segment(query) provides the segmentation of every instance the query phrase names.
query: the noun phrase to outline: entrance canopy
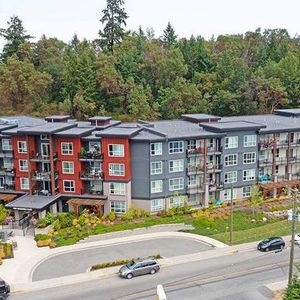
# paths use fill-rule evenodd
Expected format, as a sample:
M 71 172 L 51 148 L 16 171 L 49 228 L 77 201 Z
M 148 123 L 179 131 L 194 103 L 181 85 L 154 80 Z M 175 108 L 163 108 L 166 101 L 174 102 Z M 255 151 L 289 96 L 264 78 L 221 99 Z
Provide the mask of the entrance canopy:
M 285 188 L 289 186 L 290 187 L 300 186 L 300 180 L 283 180 L 285 181 L 276 182 L 266 183 L 260 184 L 260 185 L 263 190 L 263 194 L 264 196 L 270 191 L 273 189 L 280 189 Z

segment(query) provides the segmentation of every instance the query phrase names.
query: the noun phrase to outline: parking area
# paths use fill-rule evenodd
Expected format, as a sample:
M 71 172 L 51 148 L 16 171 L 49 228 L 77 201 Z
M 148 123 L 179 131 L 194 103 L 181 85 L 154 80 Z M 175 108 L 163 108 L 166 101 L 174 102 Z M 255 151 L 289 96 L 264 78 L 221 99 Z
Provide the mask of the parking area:
M 177 237 L 151 239 L 142 241 L 119 244 L 109 246 L 105 246 L 60 254 L 43 261 L 33 272 L 32 280 L 36 281 L 71 275 L 86 272 L 88 268 L 95 264 L 112 261 L 120 259 L 130 258 L 145 257 L 150 255 L 159 254 L 164 257 L 171 257 L 205 251 L 212 249 L 212 246 L 203 243 L 197 240 Z

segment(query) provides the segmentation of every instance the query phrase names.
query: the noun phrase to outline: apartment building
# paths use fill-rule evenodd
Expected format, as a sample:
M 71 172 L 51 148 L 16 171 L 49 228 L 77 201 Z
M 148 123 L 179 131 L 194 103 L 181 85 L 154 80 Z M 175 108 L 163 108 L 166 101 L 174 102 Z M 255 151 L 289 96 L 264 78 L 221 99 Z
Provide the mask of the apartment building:
M 213 200 L 227 201 L 231 199 L 243 199 L 249 197 L 253 184 L 260 184 L 264 194 L 276 196 L 287 185 L 298 185 L 300 173 L 300 109 L 282 109 L 268 115 L 254 115 L 223 118 L 205 114 L 184 114 L 181 120 L 125 123 L 113 120 L 109 117 L 94 117 L 84 122 L 71 119 L 67 116 L 50 116 L 44 119 L 25 117 L 17 117 L 3 118 L 0 123 L 0 199 L 7 202 L 6 206 L 16 211 L 19 216 L 28 211 L 36 211 L 42 217 L 46 211 L 59 211 L 78 210 L 95 205 L 101 215 L 109 212 L 124 213 L 133 205 L 154 213 L 187 203 L 192 206 L 206 206 Z

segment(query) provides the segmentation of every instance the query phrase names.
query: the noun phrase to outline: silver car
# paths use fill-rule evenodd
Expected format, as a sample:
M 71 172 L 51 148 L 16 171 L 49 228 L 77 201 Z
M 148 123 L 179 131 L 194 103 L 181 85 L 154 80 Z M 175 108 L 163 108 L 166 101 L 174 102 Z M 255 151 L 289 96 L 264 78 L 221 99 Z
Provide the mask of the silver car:
M 130 279 L 135 276 L 143 275 L 148 274 L 154 274 L 160 270 L 160 267 L 158 263 L 155 259 L 150 258 L 146 258 L 144 259 L 140 259 L 134 260 L 123 266 L 119 271 L 119 275 L 124 278 Z

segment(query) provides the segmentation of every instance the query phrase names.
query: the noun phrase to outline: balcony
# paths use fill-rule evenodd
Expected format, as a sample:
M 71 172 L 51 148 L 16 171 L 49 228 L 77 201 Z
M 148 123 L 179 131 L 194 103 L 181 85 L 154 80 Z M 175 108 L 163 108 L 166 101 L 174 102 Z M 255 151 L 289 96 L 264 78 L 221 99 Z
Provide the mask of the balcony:
M 12 149 L 10 150 L 2 150 L 2 152 L 0 152 L 0 158 L 12 158 L 14 157 L 14 153 Z
M 14 176 L 14 169 L 12 164 L 11 166 L 1 167 L 0 168 L 0 175 L 5 175 Z
M 91 169 L 93 170 L 81 172 L 80 175 L 80 179 L 83 180 L 87 181 L 94 180 L 103 180 L 104 175 L 103 172 L 95 170 Z
M 220 155 L 222 153 L 222 149 L 220 147 L 212 146 L 208 146 L 207 149 L 207 153 L 210 154 Z
M 185 188 L 187 189 L 187 194 L 196 194 L 203 193 L 205 192 L 203 186 L 198 184 L 199 185 L 189 185 Z
M 51 157 L 46 155 L 42 155 L 38 153 L 31 152 L 29 157 L 30 159 L 30 161 L 37 162 L 49 162 L 51 161 Z M 57 154 L 56 151 L 53 155 L 53 160 L 57 160 Z
M 264 141 L 260 141 L 259 145 L 259 149 L 260 151 L 264 150 L 273 149 L 275 147 L 276 143 L 275 141 L 271 140 L 266 140 Z
M 300 163 L 300 157 L 294 156 L 293 157 L 289 157 L 289 162 L 292 163 Z
M 81 189 L 81 194 L 84 195 L 84 194 L 91 195 L 103 195 L 103 191 L 102 189 L 94 188 L 91 188 L 87 189 Z
M 33 171 L 31 178 L 33 179 L 31 180 L 40 181 L 51 181 L 51 172 L 40 172 L 36 171 L 34 173 Z M 58 179 L 58 172 L 56 172 L 54 173 L 55 177 L 55 180 Z
M 223 165 L 219 164 L 207 163 L 206 168 L 208 173 L 216 173 L 221 172 L 222 166 Z
M 0 191 L 15 191 L 15 183 L 14 181 L 8 184 L 4 184 L 1 188 L 0 186 Z
M 201 155 L 205 154 L 205 149 L 201 147 L 197 147 L 192 149 L 187 149 L 187 154 L 188 156 L 197 155 Z
M 265 166 L 269 166 L 273 164 L 272 159 L 259 159 L 259 166 L 261 167 Z
M 283 148 L 288 147 L 289 141 L 287 140 L 280 140 L 276 141 L 276 147 L 279 148 Z
M 196 165 L 189 165 L 187 168 L 187 174 L 190 175 L 196 174 L 200 174 L 204 172 L 204 166 L 200 164 Z
M 79 153 L 79 157 L 78 157 L 80 161 L 84 162 L 85 161 L 102 161 L 103 159 L 103 154 L 99 152 L 87 152 L 81 151 L 81 153 Z
M 223 184 L 217 183 L 209 183 L 209 191 L 212 192 L 223 190 L 224 186 Z
M 282 164 L 287 164 L 287 158 L 285 157 L 276 157 L 275 160 L 277 165 Z

